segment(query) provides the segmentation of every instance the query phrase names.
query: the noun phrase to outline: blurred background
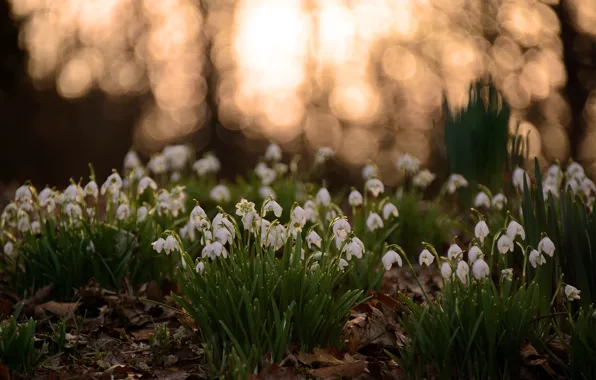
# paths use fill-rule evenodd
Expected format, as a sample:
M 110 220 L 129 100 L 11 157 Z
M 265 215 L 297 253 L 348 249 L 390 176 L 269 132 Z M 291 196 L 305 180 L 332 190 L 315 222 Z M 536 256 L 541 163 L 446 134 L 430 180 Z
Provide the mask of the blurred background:
M 357 175 L 362 164 L 375 161 L 387 183 L 397 182 L 395 161 L 405 151 L 417 155 L 424 164 L 440 165 L 444 156 L 442 103 L 444 94 L 452 105 L 466 105 L 470 83 L 490 75 L 512 109 L 510 127 L 530 136 L 530 157 L 538 157 L 542 164 L 572 158 L 581 162 L 592 177 L 596 172 L 596 0 L 343 0 L 0 0 L 0 182 L 32 180 L 36 185 L 67 185 L 68 179 L 88 176 L 88 162 L 93 163 L 100 179 L 121 166 L 124 155 L 131 146 L 146 158 L 171 143 L 191 143 L 199 152 L 214 151 L 221 160 L 226 175 L 231 176 L 252 167 L 270 140 L 280 144 L 285 151 L 311 155 L 318 147 L 333 147 L 345 172 Z

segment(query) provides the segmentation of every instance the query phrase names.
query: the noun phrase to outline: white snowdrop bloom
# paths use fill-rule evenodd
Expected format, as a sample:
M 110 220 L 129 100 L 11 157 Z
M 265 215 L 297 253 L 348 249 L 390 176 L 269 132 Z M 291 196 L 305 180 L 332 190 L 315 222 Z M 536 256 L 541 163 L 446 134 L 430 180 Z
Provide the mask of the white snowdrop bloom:
M 153 155 L 149 162 L 148 161 L 147 167 L 151 172 L 157 175 L 160 175 L 166 173 L 168 168 L 168 163 L 167 158 L 162 154 L 161 153 Z
M 201 245 L 205 245 L 213 241 L 213 235 L 210 229 L 205 229 L 201 231 L 201 236 L 200 243 Z
M 399 213 L 397 207 L 393 204 L 388 202 L 386 203 L 385 203 L 382 210 L 383 218 L 384 220 L 388 220 L 392 217 L 398 217 Z
M 340 259 L 338 264 L 338 268 L 341 270 L 343 270 L 350 264 L 344 259 Z
M 420 167 L 420 161 L 414 156 L 408 153 L 405 153 L 397 160 L 396 165 L 398 169 L 403 171 L 409 174 L 414 174 L 418 172 Z
M 446 185 L 447 192 L 452 195 L 457 189 L 468 186 L 468 182 L 462 175 L 458 174 L 451 174 L 448 179 Z
M 317 261 L 321 259 L 322 255 L 323 255 L 321 251 L 317 251 L 315 252 L 311 255 L 311 259 Z
M 354 256 L 361 259 L 365 250 L 364 244 L 360 239 L 356 237 L 352 237 L 349 242 L 345 245 L 343 249 L 346 255 L 346 259 L 349 261 Z
M 247 214 L 255 212 L 255 203 L 251 202 L 246 199 L 242 198 L 241 201 L 236 204 L 236 215 L 241 216 L 243 216 Z M 199 207 L 200 209 L 201 217 L 206 217 L 205 213 L 203 209 Z
M 228 253 L 222 243 L 218 241 L 214 241 L 206 245 L 205 246 L 202 251 L 202 258 L 208 258 L 214 261 L 218 257 L 222 256 L 227 259 Z
M 41 207 L 46 207 L 51 198 L 54 198 L 54 192 L 51 188 L 45 187 L 38 195 L 38 201 Z
M 4 209 L 2 213 L 1 220 L 5 223 L 12 227 L 16 226 L 18 212 L 18 208 L 17 206 L 14 202 L 10 202 Z
M 221 213 L 218 213 L 214 218 L 212 222 L 213 230 L 215 234 L 219 229 L 223 229 L 228 230 L 233 240 L 235 236 L 235 229 L 233 223 L 226 217 Z
M 560 179 L 561 178 L 548 175 L 543 179 L 543 186 L 551 186 L 558 187 L 560 184 Z
M 255 232 L 256 228 L 260 223 L 260 218 L 256 211 L 252 211 L 254 212 L 248 212 L 244 214 L 241 218 L 244 229 L 250 231 Z
M 31 190 L 28 185 L 21 185 L 15 192 L 15 201 L 19 202 L 23 202 L 30 201 L 33 199 L 33 195 Z
M 475 237 L 482 243 L 483 243 L 485 238 L 489 235 L 489 230 L 487 225 L 485 221 L 481 219 L 476 225 L 474 230 L 475 234 Z
M 378 179 L 374 178 L 369 180 L 366 183 L 366 187 L 369 192 L 375 197 L 377 197 L 382 193 L 384 192 L 384 184 Z
M 489 208 L 490 206 L 490 199 L 488 195 L 483 191 L 481 191 L 475 196 L 474 203 L 474 207 L 477 208 Z
M 192 210 L 190 214 L 190 218 L 193 222 L 194 225 L 198 228 L 203 228 L 207 225 L 208 227 L 209 223 L 205 212 L 203 208 L 197 205 Z M 253 203 L 253 207 L 254 209 L 254 205 Z M 206 221 L 207 223 L 204 222 Z
M 219 227 L 221 228 L 214 228 L 213 230 L 213 234 L 216 240 L 220 242 L 221 244 L 225 244 L 227 243 L 232 244 L 233 238 L 231 231 L 224 227 Z
M 483 259 L 479 259 L 474 262 L 474 263 L 472 267 L 472 272 L 474 277 L 478 280 L 482 280 L 486 278 L 490 273 L 490 270 L 488 265 Z
M 259 177 L 260 177 L 262 184 L 266 186 L 269 185 L 274 182 L 277 176 L 277 172 L 273 169 L 265 167 L 260 173 Z
M 503 279 L 510 281 L 513 279 L 513 269 L 511 268 L 506 268 L 508 269 L 503 269 L 501 272 L 501 277 L 502 275 Z
M 153 248 L 156 252 L 161 253 L 164 248 L 165 242 L 166 241 L 162 238 L 159 238 L 159 239 L 155 241 L 151 244 Z
M 168 255 L 173 251 L 181 250 L 178 242 L 172 235 L 168 235 L 164 243 L 163 248 L 166 254 Z
M 82 216 L 82 211 L 81 207 L 77 204 L 72 202 L 70 202 L 66 204 L 64 208 L 64 212 L 68 217 L 73 218 L 81 218 Z
M 170 177 L 170 182 L 179 182 L 181 180 L 182 176 L 180 172 L 176 171 L 172 173 Z M 186 261 L 182 261 L 183 263 Z
M 368 217 L 366 221 L 367 226 L 369 231 L 374 231 L 383 227 L 384 226 L 383 221 L 379 215 L 377 213 L 371 212 Z
M 559 189 L 558 185 L 552 185 L 546 184 L 548 185 L 543 185 L 542 190 L 544 199 L 547 200 L 549 196 L 549 194 L 553 196 L 554 198 L 558 198 L 559 196 Z
M 8 241 L 9 242 L 6 242 L 3 248 L 3 251 L 7 256 L 12 257 L 14 256 L 15 252 L 14 245 L 12 242 Z
M 329 192 L 326 188 L 322 187 L 317 193 L 315 197 L 315 200 L 317 204 L 327 207 L 331 204 L 331 196 Z
M 315 161 L 318 165 L 325 163 L 328 159 L 332 158 L 335 156 L 335 152 L 332 148 L 326 147 L 321 147 L 323 148 L 319 148 L 316 154 Z
M 470 269 L 468 265 L 465 261 L 459 261 L 457 265 L 456 273 L 458 277 L 463 284 L 467 284 L 467 282 L 469 274 Z
M 362 194 L 358 191 L 356 190 L 352 190 L 349 195 L 348 198 L 348 203 L 353 207 L 357 207 L 362 205 L 363 203 L 363 198 Z
M 529 261 L 533 268 L 536 268 L 537 266 L 542 265 L 546 263 L 546 260 L 542 254 L 541 254 L 536 250 L 532 250 L 529 255 Z
M 423 266 L 425 265 L 430 267 L 430 266 L 434 261 L 434 257 L 432 253 L 427 249 L 425 249 L 420 253 L 419 258 L 419 263 L 422 267 Z
M 402 267 L 403 262 L 401 257 L 396 251 L 392 250 L 388 250 L 384 255 L 382 258 L 382 262 L 386 270 L 390 270 L 391 269 L 393 264 L 397 263 L 399 267 Z
M 343 241 L 351 231 L 351 227 L 348 221 L 344 219 L 339 219 L 337 220 L 336 220 L 332 227 L 333 232 L 335 237 L 339 238 Z
M 538 243 L 538 247 L 537 247 L 539 252 L 543 252 L 549 256 L 552 258 L 556 249 L 554 244 L 550 238 L 549 237 L 545 237 L 541 239 L 542 240 Z
M 306 242 L 309 249 L 310 249 L 314 246 L 318 247 L 320 250 L 322 242 L 322 238 L 313 230 L 309 232 L 309 233 L 306 237 Z
M 479 259 L 483 259 L 484 255 L 480 248 L 478 246 L 474 245 L 475 246 L 470 247 L 468 251 L 468 261 L 472 264 Z
M 306 213 L 307 220 L 315 224 L 318 220 L 318 213 L 316 204 L 312 201 L 311 200 L 307 200 L 304 204 L 304 209 Z
M 452 261 L 458 261 L 462 260 L 463 256 L 463 251 L 460 246 L 456 244 L 453 244 L 449 247 L 448 252 L 448 259 Z
M 421 189 L 425 189 L 426 188 L 433 182 L 436 177 L 436 175 L 431 172 L 427 169 L 423 169 L 423 170 L 419 172 L 413 177 L 412 182 L 414 186 Z
M 75 184 L 71 184 L 64 190 L 63 195 L 65 203 L 66 202 L 72 202 L 81 203 L 83 199 L 85 193 L 81 187 L 79 185 Z
M 378 176 L 378 171 L 375 165 L 369 164 L 368 164 L 363 167 L 362 172 L 362 176 L 365 181 L 367 180 Z
M 28 202 L 21 203 L 18 208 L 20 212 L 31 213 L 36 210 L 32 203 L 28 201 Z
M 337 213 L 334 209 L 330 209 L 332 210 L 327 211 L 325 215 L 325 220 L 328 222 L 330 222 L 336 218 L 338 214 Z
M 552 164 L 547 170 L 547 177 L 553 178 L 556 179 L 560 178 L 563 175 L 561 169 L 559 165 L 555 164 Z
M 125 220 L 129 218 L 131 213 L 129 206 L 126 204 L 120 204 L 117 209 L 116 212 L 116 216 L 118 220 Z
M 517 188 L 520 192 L 523 192 L 524 188 L 524 177 L 529 187 L 531 185 L 531 181 L 529 176 L 526 171 L 520 168 L 521 167 L 516 167 L 513 172 L 512 177 L 512 182 L 513 186 Z
M 191 148 L 185 145 L 180 144 L 176 145 L 166 146 L 163 150 L 163 155 L 166 159 L 169 169 L 176 171 L 183 169 L 187 164 L 192 154 Z
M 261 244 L 265 246 L 267 245 L 267 236 L 269 232 L 271 224 L 272 223 L 262 217 L 258 222 L 260 227 L 259 227 L 261 235 L 260 237 L 261 239 Z
M 85 186 L 83 190 L 86 196 L 91 196 L 95 199 L 97 199 L 99 195 L 99 189 L 97 183 L 94 181 L 89 181 Z
M 108 193 L 111 195 L 117 195 L 120 191 L 122 189 L 123 183 L 122 179 L 118 173 L 114 172 L 109 176 L 101 187 L 100 191 L 102 195 Z
M 265 215 L 270 211 L 272 211 L 277 218 L 281 217 L 283 210 L 281 206 L 275 201 L 270 199 L 269 199 L 267 200 L 266 200 L 263 206 L 264 213 L 263 216 L 267 216 Z
M 229 190 L 227 186 L 220 184 L 221 185 L 217 185 L 211 189 L 210 194 L 210 198 L 216 202 L 221 203 L 226 203 L 230 201 L 231 199 L 231 195 Z
M 590 197 L 592 194 L 596 193 L 596 186 L 592 180 L 586 177 L 585 178 L 581 180 L 580 187 L 580 188 L 586 197 Z
M 514 248 L 514 244 L 512 239 L 508 236 L 508 235 L 505 234 L 501 235 L 497 242 L 498 251 L 502 254 L 506 254 L 508 252 L 513 252 Z
M 572 301 L 581 299 L 580 295 L 581 291 L 574 287 L 570 285 L 566 285 L 564 290 L 566 296 L 569 301 Z
M 156 192 L 158 188 L 157 184 L 152 178 L 145 176 L 139 180 L 138 186 L 137 188 L 137 192 L 139 195 L 144 193 L 146 189 L 148 189 L 149 188 Z
M 520 236 L 522 240 L 525 240 L 525 231 L 521 225 L 517 222 L 515 221 L 511 221 L 508 226 L 506 232 L 507 235 L 513 240 L 518 235 Z
M 566 170 L 567 176 L 580 179 L 586 176 L 585 175 L 584 169 L 579 163 L 575 162 L 572 162 L 567 166 Z
M 275 250 L 280 249 L 285 243 L 287 239 L 287 232 L 284 226 L 280 224 L 275 224 L 269 231 L 267 235 L 267 246 L 273 246 Z
M 259 196 L 264 199 L 270 197 L 273 199 L 277 198 L 276 197 L 276 194 L 274 190 L 269 186 L 261 186 L 258 191 L 259 192 Z
M 161 201 L 161 202 L 158 201 L 155 208 L 158 215 L 160 216 L 167 215 L 172 213 L 171 206 L 170 202 Z
M 137 223 L 141 223 L 141 222 L 145 221 L 148 215 L 148 210 L 146 206 L 142 206 L 137 209 Z
M 215 173 L 219 170 L 221 166 L 219 161 L 214 155 L 208 154 L 193 163 L 192 167 L 199 177 L 202 177 L 206 175 L 211 173 Z
M 282 151 L 279 145 L 275 144 L 276 143 L 271 143 L 267 148 L 265 154 L 265 159 L 268 161 L 272 161 L 276 162 L 281 160 L 282 158 Z
M 129 171 L 136 168 L 141 166 L 141 161 L 138 155 L 135 151 L 131 150 L 125 155 L 123 165 L 125 170 Z
M 441 274 L 444 279 L 450 279 L 453 273 L 452 267 L 451 267 L 450 263 L 446 262 L 443 262 L 442 266 L 441 264 Z
M 504 194 L 500 193 L 494 195 L 491 202 L 493 208 L 497 210 L 502 210 L 507 203 L 507 199 Z
M 145 169 L 141 166 L 140 167 L 134 168 L 132 171 L 132 178 L 137 181 L 138 181 L 145 176 L 146 176 L 147 173 Z
M 296 206 L 292 211 L 290 221 L 290 225 L 292 229 L 292 235 L 296 238 L 297 233 L 302 231 L 302 229 L 306 223 L 307 219 L 307 213 L 301 206 Z
M 198 261 L 195 268 L 196 272 L 200 274 L 203 274 L 205 269 L 205 265 L 202 261 Z
M 288 170 L 288 165 L 285 164 L 280 162 L 276 162 L 278 163 L 274 163 L 273 168 L 276 172 L 278 175 L 283 176 Z

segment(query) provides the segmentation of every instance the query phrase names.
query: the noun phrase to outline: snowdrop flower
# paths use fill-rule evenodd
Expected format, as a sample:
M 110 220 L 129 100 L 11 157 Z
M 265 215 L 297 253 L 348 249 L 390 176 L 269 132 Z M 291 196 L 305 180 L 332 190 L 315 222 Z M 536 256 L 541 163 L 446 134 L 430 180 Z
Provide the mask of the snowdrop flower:
M 485 208 L 489 208 L 490 206 L 490 199 L 488 195 L 483 191 L 480 191 L 476 196 L 474 200 L 474 207 L 479 208 L 483 207 Z
M 321 147 L 323 148 L 319 148 L 316 154 L 315 161 L 315 163 L 319 165 L 324 163 L 329 159 L 335 156 L 335 152 L 332 148 L 326 147 Z
M 384 186 L 382 182 L 378 179 L 374 178 L 369 180 L 366 183 L 366 187 L 369 192 L 375 197 L 378 197 L 378 195 L 384 192 Z
M 295 239 L 298 232 L 301 232 L 307 220 L 307 213 L 301 206 L 296 206 L 292 211 L 290 221 L 290 225 L 292 228 L 292 234 Z
M 106 180 L 101 187 L 100 191 L 102 195 L 108 193 L 111 195 L 117 195 L 120 191 L 122 189 L 123 183 L 122 179 L 118 173 L 112 173 Z
M 151 244 L 156 252 L 161 253 L 164 248 L 165 242 L 166 241 L 162 238 L 159 238 L 159 239 L 155 241 Z
M 353 237 L 350 241 L 350 242 L 345 245 L 343 249 L 346 255 L 346 260 L 350 261 L 352 256 L 354 256 L 360 259 L 361 259 L 365 249 L 363 242 L 358 238 L 357 237 Z
M 278 144 L 271 143 L 267 148 L 265 154 L 265 159 L 268 161 L 272 161 L 276 162 L 281 160 L 282 158 L 282 151 Z
M 384 226 L 383 221 L 380 216 L 376 213 L 370 213 L 366 221 L 368 229 L 371 232 L 383 227 Z
M 209 224 L 206 213 L 205 212 L 201 207 L 197 205 L 192 210 L 190 214 L 190 218 L 193 222 L 194 225 L 198 228 L 203 228 L 209 225 Z M 254 203 L 253 206 L 254 208 Z
M 412 181 L 413 185 L 418 188 L 423 189 L 427 188 L 434 180 L 437 176 L 428 170 L 429 169 L 424 169 L 416 174 L 413 178 Z
M 443 262 L 443 263 L 441 266 L 441 274 L 444 279 L 450 279 L 453 273 L 453 271 L 451 265 L 447 262 Z
M 266 186 L 271 184 L 272 183 L 273 183 L 277 176 L 277 172 L 273 169 L 263 166 L 262 169 L 257 172 L 257 174 L 261 180 L 262 184 Z
M 20 202 L 32 201 L 33 195 L 28 185 L 23 185 L 18 188 L 17 189 L 15 193 L 15 201 Z
M 40 206 L 46 208 L 50 200 L 54 198 L 54 192 L 51 188 L 45 187 L 38 195 L 38 199 Z
M 401 257 L 396 251 L 392 250 L 388 250 L 382 258 L 382 262 L 386 270 L 390 270 L 391 269 L 393 264 L 397 263 L 399 267 L 402 267 L 402 259 Z
M 94 181 L 89 181 L 85 186 L 83 190 L 85 194 L 91 196 L 95 199 L 97 199 L 99 195 L 99 189 L 97 183 Z
M 455 244 L 453 244 L 449 247 L 448 252 L 448 259 L 452 261 L 458 261 L 462 260 L 463 256 L 463 252 L 459 245 Z
M 383 215 L 383 219 L 387 220 L 391 217 L 398 217 L 399 213 L 397 208 L 394 204 L 390 203 L 386 203 L 383 207 L 382 213 Z
M 511 268 L 507 268 L 509 269 L 503 269 L 501 272 L 501 276 L 502 274 L 503 279 L 510 281 L 513 279 L 513 269 Z
M 79 185 L 75 184 L 71 184 L 65 189 L 63 193 L 63 197 L 65 202 L 72 202 L 81 203 L 85 193 L 84 192 L 83 190 Z
M 210 194 L 210 198 L 216 202 L 221 203 L 226 203 L 230 201 L 231 197 L 229 189 L 224 185 L 220 184 L 211 189 Z
M 31 225 L 29 216 L 26 214 L 21 214 L 18 219 L 17 226 L 17 228 L 19 232 L 26 232 L 31 230 Z
M 315 200 L 317 204 L 322 205 L 326 207 L 330 205 L 331 203 L 331 197 L 329 192 L 326 188 L 322 187 L 317 193 L 315 197 Z
M 13 257 L 15 253 L 14 246 L 12 242 L 8 241 L 5 245 L 4 244 L 3 251 L 7 256 L 12 257 Z
M 78 204 L 70 202 L 72 203 L 67 203 L 65 207 L 64 206 L 64 211 L 67 216 L 71 218 L 81 218 L 82 216 L 82 210 L 81 208 Z
M 204 157 L 196 161 L 192 166 L 193 169 L 197 174 L 200 177 L 204 176 L 210 173 L 215 173 L 219 171 L 221 167 L 221 165 L 219 161 L 214 155 L 210 154 L 206 154 Z
M 226 228 L 222 227 L 218 228 L 214 228 L 213 230 L 213 234 L 216 240 L 220 242 L 221 244 L 225 244 L 227 243 L 232 244 L 233 238 L 231 231 Z
M 532 250 L 529 255 L 529 261 L 533 268 L 535 268 L 538 266 L 546 263 L 544 256 L 540 254 L 537 250 Z
M 557 185 L 555 185 L 543 184 L 542 190 L 543 192 L 543 197 L 545 200 L 549 198 L 549 194 L 556 198 L 560 197 L 559 196 L 559 189 Z
M 166 146 L 163 150 L 163 154 L 171 170 L 178 171 L 184 168 L 188 162 L 191 156 L 192 152 L 190 148 L 185 145 L 180 144 L 176 145 Z
M 167 163 L 167 158 L 162 154 L 160 153 L 153 156 L 148 163 L 147 166 L 150 171 L 155 174 L 158 175 L 162 174 L 166 172 L 168 168 Z
M 322 239 L 314 230 L 310 231 L 305 240 L 306 240 L 308 248 L 311 249 L 313 245 L 321 249 Z
M 566 171 L 568 176 L 570 177 L 582 179 L 585 175 L 585 173 L 583 168 L 579 163 L 575 162 L 571 162 L 567 167 Z
M 347 261 L 344 259 L 340 259 L 338 264 L 338 268 L 341 270 L 343 270 L 349 265 Z
M 317 208 L 316 204 L 311 200 L 307 200 L 304 204 L 304 209 L 306 213 L 307 220 L 313 222 L 311 223 L 316 223 L 318 219 L 318 215 Z
M 273 169 L 277 172 L 276 173 L 283 176 L 288 170 L 288 165 L 278 162 L 273 165 Z
M 570 301 L 577 300 L 581 299 L 580 295 L 581 291 L 574 287 L 570 285 L 566 285 L 564 290 L 567 298 Z
M 549 237 L 545 237 L 541 239 L 541 240 L 538 244 L 538 250 L 539 252 L 543 252 L 551 257 L 553 257 L 555 250 L 556 249 L 554 244 L 550 238 Z
M 333 209 L 329 210 L 328 210 L 325 215 L 325 219 L 327 222 L 331 222 L 333 220 L 337 217 L 337 212 Z
M 404 154 L 397 160 L 396 165 L 398 169 L 403 171 L 409 174 L 414 174 L 418 172 L 420 165 L 420 161 L 414 156 L 408 153 Z
M 287 232 L 284 226 L 280 224 L 275 224 L 269 231 L 267 237 L 267 246 L 273 246 L 275 250 L 280 249 L 285 243 L 287 239 Z
M 481 251 L 479 247 L 474 245 L 475 246 L 470 247 L 469 251 L 468 252 L 468 261 L 472 264 L 479 259 L 483 259 L 484 255 L 482 251 Z
M 580 188 L 583 192 L 586 197 L 589 197 L 591 194 L 596 193 L 596 186 L 592 180 L 586 177 L 581 181 L 580 186 Z
M 269 197 L 270 197 L 273 199 L 277 198 L 276 197 L 276 194 L 274 190 L 271 187 L 267 186 L 261 186 L 258 191 L 261 198 L 265 199 Z
M 348 201 L 351 207 L 357 207 L 362 205 L 363 203 L 363 198 L 362 194 L 358 191 L 356 190 L 352 190 L 349 195 L 348 197 Z
M 233 238 L 234 236 L 235 238 L 235 229 L 233 223 L 226 217 L 221 213 L 218 213 L 214 218 L 212 222 L 213 227 L 214 231 L 218 229 L 225 229 L 229 231 Z
M 249 213 L 255 212 L 255 204 L 243 198 L 241 201 L 236 204 L 236 215 L 241 216 L 243 216 Z M 201 217 L 206 217 L 206 215 L 203 209 L 199 207 L 200 211 L 196 211 L 200 213 Z M 198 206 L 194 208 L 196 209 Z
M 519 223 L 515 221 L 511 221 L 508 226 L 506 232 L 507 236 L 509 236 L 512 240 L 515 239 L 515 236 L 518 235 L 520 236 L 522 240 L 525 240 L 525 232 L 523 228 Z
M 507 203 L 507 199 L 504 194 L 501 193 L 497 193 L 492 199 L 491 203 L 493 208 L 494 208 L 498 210 L 502 210 Z
M 201 261 L 199 261 L 196 265 L 195 269 L 197 273 L 202 274 L 204 274 L 203 273 L 205 269 L 205 264 Z
M 482 259 L 477 259 L 474 263 L 472 267 L 472 271 L 474 278 L 478 280 L 482 280 L 484 279 L 489 275 L 490 271 L 488 264 Z
M 146 206 L 142 206 L 138 208 L 137 213 L 137 223 L 140 223 L 146 220 L 148 214 L 148 210 Z
M 147 188 L 150 188 L 155 191 L 159 188 L 158 187 L 156 183 L 152 178 L 148 177 L 145 176 L 139 180 L 137 191 L 139 195 L 144 193 Z
M 419 263 L 421 266 L 425 265 L 430 267 L 430 266 L 434 261 L 434 257 L 430 252 L 428 249 L 424 249 L 419 256 Z
M 466 187 L 468 186 L 468 182 L 462 175 L 458 174 L 451 174 L 448 179 L 447 182 L 446 187 L 447 185 L 447 191 L 449 194 L 453 194 L 456 190 L 462 187 Z
M 457 265 L 457 269 L 456 272 L 458 277 L 463 284 L 467 284 L 467 280 L 468 278 L 470 269 L 468 265 L 465 261 L 459 261 Z
M 347 220 L 343 219 L 337 219 L 333 225 L 332 229 L 335 237 L 343 241 L 351 231 L 351 227 Z
M 485 238 L 488 236 L 489 232 L 488 226 L 484 220 L 481 220 L 476 224 L 474 232 L 477 239 L 482 243 L 483 243 Z
M 128 205 L 126 204 L 122 204 L 120 205 L 119 205 L 116 211 L 116 215 L 118 220 L 125 220 L 129 218 L 130 216 L 130 209 Z
M 526 171 L 520 168 L 521 167 L 516 167 L 512 175 L 512 184 L 521 192 L 523 192 L 524 188 L 524 177 L 529 187 L 531 183 L 530 178 Z
M 513 241 L 508 235 L 504 234 L 505 235 L 501 235 L 497 242 L 497 246 L 499 251 L 501 254 L 505 254 L 510 251 L 512 253 L 514 249 L 514 245 Z
M 282 213 L 282 207 L 275 201 L 270 199 L 265 201 L 265 203 L 263 207 L 264 212 L 263 216 L 267 216 L 266 215 L 269 211 L 273 211 L 274 215 L 278 218 L 281 217 Z
M 24 202 L 26 203 L 21 203 L 18 208 L 20 212 L 29 213 L 33 213 L 31 212 L 35 211 L 35 207 L 29 202 Z
M 124 159 L 124 169 L 129 170 L 131 170 L 141 166 L 141 161 L 138 155 L 135 151 L 130 150 L 126 155 Z
M 378 172 L 377 167 L 371 164 L 368 164 L 363 167 L 362 172 L 362 176 L 365 181 L 367 180 L 378 176 Z
M 163 243 L 163 248 L 166 254 L 168 255 L 173 251 L 181 250 L 178 241 L 171 235 L 169 235 L 165 240 L 164 245 Z
M 223 256 L 225 259 L 228 255 L 228 252 L 222 244 L 222 243 L 218 241 L 215 241 L 208 244 L 203 248 L 202 253 L 202 257 L 204 258 L 208 257 L 209 259 L 214 260 L 218 257 Z
M 4 209 L 2 213 L 1 219 L 3 223 L 7 223 L 8 225 L 12 227 L 16 226 L 16 221 L 18 213 L 18 209 L 17 205 L 13 202 L 10 202 Z
M 563 174 L 562 173 L 560 166 L 556 164 L 552 164 L 547 170 L 547 178 L 552 178 L 556 180 L 562 177 Z

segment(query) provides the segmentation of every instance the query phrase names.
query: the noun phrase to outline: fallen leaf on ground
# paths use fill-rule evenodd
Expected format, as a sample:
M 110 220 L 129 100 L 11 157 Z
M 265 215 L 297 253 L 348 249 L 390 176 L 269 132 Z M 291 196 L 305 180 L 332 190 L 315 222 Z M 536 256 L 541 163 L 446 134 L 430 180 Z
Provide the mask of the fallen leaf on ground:
M 50 301 L 36 307 L 36 315 L 43 314 L 44 311 L 60 317 L 64 318 L 73 314 L 79 306 L 79 303 L 59 303 L 54 301 Z
M 297 356 L 300 361 L 305 364 L 310 365 L 316 362 L 321 363 L 327 364 L 336 365 L 344 364 L 345 362 L 336 358 L 331 354 L 319 348 L 315 348 L 312 353 L 308 353 L 300 352 Z
M 130 333 L 135 339 L 140 341 L 144 341 L 148 340 L 151 335 L 155 333 L 155 329 L 156 328 L 153 327 L 149 328 L 144 328 L 139 330 L 131 331 Z
M 520 350 L 520 354 L 526 366 L 539 366 L 543 368 L 549 375 L 553 375 L 554 373 L 548 362 L 546 355 L 540 355 L 532 345 L 528 344 L 523 344 Z
M 321 377 L 325 379 L 340 377 L 355 377 L 365 372 L 367 368 L 367 362 L 363 361 L 359 361 L 352 363 L 346 363 L 339 365 L 316 369 L 309 371 L 310 374 L 314 376 Z
M 396 336 L 391 324 L 387 322 L 385 315 L 377 308 L 370 306 L 370 311 L 365 317 L 360 316 L 348 322 L 345 328 L 348 335 L 349 347 L 349 351 L 352 355 L 360 348 L 370 344 L 378 344 L 384 346 L 396 346 Z

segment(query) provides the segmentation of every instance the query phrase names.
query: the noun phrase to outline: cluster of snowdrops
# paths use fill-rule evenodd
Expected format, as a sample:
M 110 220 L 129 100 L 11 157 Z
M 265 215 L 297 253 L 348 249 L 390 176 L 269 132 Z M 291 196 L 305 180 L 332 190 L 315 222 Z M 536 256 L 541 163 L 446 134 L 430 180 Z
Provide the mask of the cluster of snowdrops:
M 519 347 L 527 341 L 540 348 L 559 333 L 582 334 L 589 339 L 596 337 L 595 316 L 591 306 L 578 312 L 570 303 L 581 298 L 581 290 L 559 277 L 553 289 L 544 289 L 539 280 L 541 270 L 557 272 L 555 243 L 543 232 L 535 248 L 527 241 L 521 210 L 523 192 L 533 183 L 523 168 L 514 169 L 509 200 L 504 191 L 494 195 L 482 186 L 473 200 L 471 216 L 462 219 L 469 225 L 441 256 L 434 245 L 420 240 L 421 252 L 405 252 L 400 241 L 391 240 L 398 228 L 408 224 L 398 207 L 400 200 L 412 193 L 421 194 L 437 179 L 435 174 L 421 167 L 418 159 L 406 153 L 395 164 L 405 180 L 395 194 L 386 189 L 373 163 L 362 168 L 364 187 L 359 191 L 353 187 L 345 199 L 301 178 L 296 159 L 286 164 L 279 146 L 271 144 L 252 174 L 231 184 L 217 182 L 220 161 L 210 153 L 195 161 L 192 150 L 183 145 L 169 146 L 144 164 L 134 151 L 127 154 L 122 173 L 115 171 L 100 186 L 92 170 L 88 182 L 74 181 L 62 191 L 47 187 L 38 192 L 30 183 L 20 187 L 1 215 L 4 277 L 19 294 L 26 295 L 53 283 L 55 297 L 66 299 L 92 279 L 108 288 L 119 289 L 125 279 L 136 288 L 149 281 L 175 281 L 180 291 L 172 296 L 179 306 L 197 322 L 212 373 L 233 373 L 242 378 L 256 372 L 267 362 L 280 362 L 294 344 L 305 350 L 342 342 L 342 330 L 352 308 L 367 298 L 367 291 L 381 288 L 384 272 L 406 264 L 416 276 L 422 266 L 441 274 L 443 286 L 438 297 L 424 293 L 425 303 L 415 303 L 403 294 L 394 295 L 410 307 L 397 317 L 407 336 L 390 355 L 412 379 L 431 373 L 443 379 L 457 376 L 514 378 L 521 365 Z M 575 193 L 589 209 L 593 203 L 596 189 L 578 163 L 570 163 L 564 172 L 558 164 L 550 167 L 542 187 L 545 197 L 558 197 L 561 189 Z M 471 186 L 463 176 L 451 173 L 431 203 L 458 202 L 457 191 Z M 595 368 L 584 368 L 578 359 L 595 351 L 587 342 L 583 350 L 574 342 L 570 362 L 560 364 L 564 371 L 584 374 Z M 322 167 L 335 156 L 333 150 L 324 147 L 315 153 L 314 168 Z M 564 309 L 564 319 L 541 318 Z

